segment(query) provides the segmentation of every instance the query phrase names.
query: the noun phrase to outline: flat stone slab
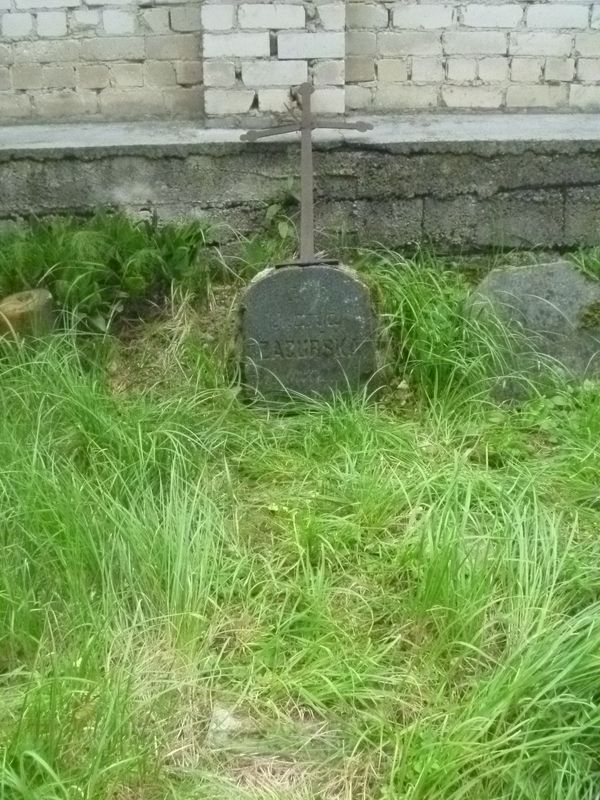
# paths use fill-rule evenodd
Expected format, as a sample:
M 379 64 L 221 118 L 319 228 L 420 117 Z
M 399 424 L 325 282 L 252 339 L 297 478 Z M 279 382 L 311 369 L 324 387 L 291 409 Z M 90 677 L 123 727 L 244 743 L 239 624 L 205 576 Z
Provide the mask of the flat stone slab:
M 492 309 L 511 330 L 524 335 L 520 355 L 535 354 L 553 361 L 564 368 L 573 377 L 594 377 L 600 375 L 600 281 L 588 277 L 574 265 L 565 261 L 514 268 L 494 269 L 479 285 L 471 300 L 470 307 L 476 314 L 484 309 Z
M 265 270 L 254 279 L 246 291 L 240 307 L 241 321 L 241 349 L 242 383 L 248 396 L 255 399 L 280 400 L 296 396 L 326 398 L 336 392 L 359 391 L 367 385 L 376 371 L 376 325 L 369 292 L 353 271 L 338 265 L 295 265 Z

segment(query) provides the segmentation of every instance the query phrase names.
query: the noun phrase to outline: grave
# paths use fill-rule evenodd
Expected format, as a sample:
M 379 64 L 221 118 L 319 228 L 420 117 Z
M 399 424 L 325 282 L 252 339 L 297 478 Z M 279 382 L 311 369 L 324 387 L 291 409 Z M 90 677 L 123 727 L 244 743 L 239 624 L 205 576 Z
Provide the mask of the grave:
M 531 375 L 533 367 L 538 373 L 544 361 L 559 366 L 569 375 L 576 378 L 598 377 L 600 373 L 600 281 L 586 275 L 573 264 L 565 261 L 552 263 L 492 270 L 476 289 L 470 304 L 472 312 L 477 314 L 493 311 L 518 338 L 520 352 L 514 353 L 517 365 L 526 368 Z
M 376 371 L 377 350 L 376 346 L 377 330 L 368 289 L 355 272 L 336 262 L 316 257 L 314 245 L 314 207 L 312 130 L 332 125 L 319 125 L 312 117 L 310 100 L 313 87 L 303 83 L 299 92 L 302 108 L 302 125 L 288 125 L 262 132 L 250 131 L 241 138 L 247 142 L 285 133 L 302 132 L 301 177 L 302 181 L 300 258 L 296 262 L 266 269 L 254 279 L 244 294 L 240 306 L 241 362 L 242 383 L 247 396 L 254 399 L 279 400 L 295 396 L 326 398 L 336 392 L 350 391 L 357 392 L 368 386 Z M 340 123 L 335 128 L 367 130 L 365 123 Z

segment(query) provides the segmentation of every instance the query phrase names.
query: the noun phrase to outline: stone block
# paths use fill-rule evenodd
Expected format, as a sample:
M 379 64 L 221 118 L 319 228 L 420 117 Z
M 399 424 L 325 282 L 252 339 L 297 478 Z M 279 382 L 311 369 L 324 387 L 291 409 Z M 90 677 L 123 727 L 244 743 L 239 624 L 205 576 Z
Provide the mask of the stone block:
M 407 30 L 429 29 L 440 30 L 452 26 L 455 10 L 452 5 L 428 4 L 417 4 L 409 3 L 395 6 L 392 12 L 392 27 Z
M 519 26 L 524 16 L 522 6 L 515 4 L 487 4 L 473 3 L 465 6 L 462 12 L 462 25 L 473 28 L 482 29 L 488 28 L 491 29 L 513 29 Z
M 237 57 L 270 57 L 270 39 L 268 30 L 259 32 L 236 32 L 217 34 L 204 33 L 203 38 L 203 50 L 205 58 Z
M 377 78 L 384 83 L 397 83 L 408 81 L 408 63 L 407 59 L 389 58 L 377 60 Z
M 306 61 L 260 60 L 248 61 L 242 63 L 242 79 L 244 84 L 249 87 L 272 86 L 288 86 L 304 83 L 308 78 L 308 70 Z
M 569 97 L 569 88 L 566 84 L 556 85 L 534 85 L 520 84 L 511 86 L 507 89 L 506 105 L 510 108 L 559 108 L 567 105 Z
M 222 116 L 248 113 L 255 99 L 255 91 L 247 89 L 211 89 L 206 89 L 204 97 L 206 113 L 211 116 Z
M 304 29 L 306 21 L 306 14 L 303 5 L 292 5 L 281 2 L 267 5 L 252 3 L 243 3 L 239 6 L 238 15 L 238 22 L 241 29 L 274 30 L 297 29 Z
M 38 36 L 45 38 L 59 38 L 67 35 L 67 21 L 66 12 L 62 11 L 51 11 L 49 12 L 38 12 L 36 19 L 36 28 Z
M 348 29 L 366 29 L 370 31 L 387 28 L 389 21 L 388 10 L 382 4 L 371 2 L 364 2 L 352 2 L 348 3 L 346 12 L 347 24 Z
M 203 66 L 204 82 L 206 86 L 213 87 L 221 87 L 234 86 L 236 82 L 236 78 L 235 65 L 233 61 L 213 60 L 207 60 Z
M 343 32 L 318 32 L 314 33 L 306 32 L 286 32 L 278 34 L 278 54 L 281 59 L 339 58 L 345 58 L 345 38 Z

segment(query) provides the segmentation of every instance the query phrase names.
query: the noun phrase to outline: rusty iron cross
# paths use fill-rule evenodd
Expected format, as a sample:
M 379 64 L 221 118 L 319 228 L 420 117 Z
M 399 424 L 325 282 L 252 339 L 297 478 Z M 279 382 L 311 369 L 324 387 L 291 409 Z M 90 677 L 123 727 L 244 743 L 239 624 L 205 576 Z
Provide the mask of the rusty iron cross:
M 372 129 L 372 125 L 364 122 L 351 123 L 343 122 L 332 124 L 318 122 L 313 117 L 311 106 L 311 96 L 314 91 L 313 86 L 309 83 L 304 83 L 299 88 L 298 93 L 301 103 L 302 115 L 300 123 L 281 126 L 262 131 L 250 131 L 240 136 L 243 141 L 254 142 L 261 139 L 292 132 L 301 132 L 301 222 L 300 255 L 298 264 L 315 264 L 314 223 L 314 177 L 312 139 L 312 131 L 318 129 L 326 129 L 355 130 L 363 132 Z

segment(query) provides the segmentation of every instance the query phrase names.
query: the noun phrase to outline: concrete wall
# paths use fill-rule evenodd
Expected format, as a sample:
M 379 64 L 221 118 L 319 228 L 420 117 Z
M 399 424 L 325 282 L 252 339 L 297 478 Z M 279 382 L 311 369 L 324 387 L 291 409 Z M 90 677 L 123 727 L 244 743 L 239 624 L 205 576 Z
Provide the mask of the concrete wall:
M 349 0 L 347 16 L 347 104 L 350 109 L 376 109 L 380 111 L 421 108 L 534 110 L 545 109 L 580 111 L 600 108 L 600 3 L 589 0 L 550 0 L 544 2 L 444 0 L 440 2 L 391 2 L 387 0 Z
M 291 0 L 0 0 L 0 121 L 6 124 L 23 120 L 186 118 L 245 122 L 286 111 L 291 102 L 291 88 L 307 78 L 316 85 L 315 106 L 318 111 L 339 113 L 346 109 L 389 111 L 433 108 L 583 111 L 600 109 L 600 0 L 550 0 L 543 2 L 444 0 Z
M 580 115 L 576 129 L 568 115 L 515 115 L 508 132 L 505 116 L 499 114 L 482 117 L 407 117 L 375 121 L 372 132 L 341 136 L 332 131 L 318 134 L 316 148 L 316 218 L 322 244 L 334 255 L 340 251 L 331 241 L 341 234 L 364 244 L 379 242 L 395 246 L 430 241 L 440 248 L 469 250 L 490 246 L 551 248 L 600 243 L 600 127 L 595 115 Z M 240 144 L 239 131 L 200 130 L 195 126 L 155 126 L 87 126 L 75 133 L 63 127 L 9 131 L 0 144 L 0 217 L 61 212 L 88 213 L 99 207 L 116 207 L 137 213 L 155 210 L 163 218 L 202 217 L 229 225 L 225 232 L 255 233 L 264 225 L 267 206 L 290 189 L 289 178 L 297 186 L 299 156 L 297 140 Z

